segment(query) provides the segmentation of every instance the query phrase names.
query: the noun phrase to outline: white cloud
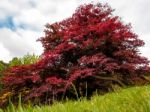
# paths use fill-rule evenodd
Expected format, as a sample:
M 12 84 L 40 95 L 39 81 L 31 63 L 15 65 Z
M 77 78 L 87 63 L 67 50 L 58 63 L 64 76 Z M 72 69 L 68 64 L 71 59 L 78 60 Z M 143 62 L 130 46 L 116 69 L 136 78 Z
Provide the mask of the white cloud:
M 44 16 L 40 13 L 41 12 L 34 8 L 30 9 L 28 9 L 21 11 L 21 13 L 13 18 L 14 22 L 16 25 L 17 26 L 23 25 L 29 29 L 32 28 L 30 29 L 38 30 L 42 27 L 40 26 L 43 26 L 43 22 L 45 21 Z
M 0 31 L 1 38 L 0 39 L 1 45 L 0 49 L 2 53 L 0 54 L 5 56 L 6 53 L 7 56 L 5 57 L 9 57 L 9 59 L 3 59 L 7 61 L 9 60 L 13 57 L 18 56 L 22 56 L 28 53 L 33 53 L 40 54 L 42 50 L 41 44 L 37 43 L 36 40 L 39 35 L 40 35 L 42 34 L 32 31 L 31 31 L 20 29 L 16 30 L 15 32 L 10 30 L 11 29 L 4 28 L 0 29 Z M 7 52 L 3 54 L 4 50 L 8 51 Z
M 141 36 L 141 39 L 143 39 L 145 43 L 144 47 L 141 47 L 140 50 L 143 56 L 145 56 L 149 58 L 150 60 L 150 38 L 149 40 L 150 36 L 150 33 L 146 33 L 148 34 L 141 34 L 140 38 Z
M 43 51 L 42 50 L 41 44 L 36 42 L 36 41 L 39 37 L 43 35 L 43 33 L 44 25 L 49 22 L 50 23 L 57 22 L 55 21 L 60 21 L 72 15 L 76 8 L 79 4 L 88 3 L 92 1 L 92 0 L 1 0 L 0 5 L 0 21 L 4 21 L 9 17 L 7 16 L 12 17 L 13 25 L 14 23 L 15 30 L 12 30 L 8 28 L 4 27 L 0 28 L 0 53 L 0 60 L 4 60 L 7 61 L 16 56 L 22 56 L 28 53 L 32 53 L 39 54 Z M 106 3 L 107 2 L 112 8 L 116 9 L 114 13 L 116 15 L 120 16 L 125 23 L 127 23 L 131 22 L 133 29 L 139 36 L 139 38 L 144 40 L 146 44 L 144 48 L 141 48 L 142 54 L 146 56 L 150 59 L 150 42 L 149 38 L 150 34 L 150 30 L 149 28 L 150 24 L 149 19 L 150 21 L 149 9 L 150 1 L 148 0 L 127 0 L 123 1 L 117 0 L 109 1 L 101 0 L 100 2 Z M 93 1 L 97 2 L 99 0 L 93 0 Z
M 2 60 L 9 61 L 11 58 L 9 51 L 4 47 L 2 43 L 0 43 L 0 50 L 1 54 L 0 52 L 0 57 Z

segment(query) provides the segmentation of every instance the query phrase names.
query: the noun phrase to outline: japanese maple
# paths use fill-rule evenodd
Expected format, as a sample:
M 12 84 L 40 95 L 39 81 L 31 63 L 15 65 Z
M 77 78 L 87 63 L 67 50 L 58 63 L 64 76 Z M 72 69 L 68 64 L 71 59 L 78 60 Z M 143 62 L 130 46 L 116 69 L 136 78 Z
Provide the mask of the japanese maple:
M 146 81 L 141 78 L 143 72 L 149 71 L 149 62 L 146 58 L 141 56 L 138 48 L 144 45 L 144 42 L 138 38 L 138 36 L 132 31 L 130 23 L 127 25 L 122 22 L 119 17 L 112 14 L 113 10 L 107 5 L 97 4 L 92 4 L 82 5 L 78 7 L 74 14 L 69 18 L 62 21 L 51 24 L 46 24 L 45 35 L 39 39 L 44 47 L 44 51 L 39 61 L 34 64 L 15 67 L 13 67 L 5 72 L 5 75 L 2 81 L 4 85 L 3 93 L 1 99 L 5 103 L 8 96 L 4 97 L 7 92 L 10 92 L 9 96 L 13 96 L 14 102 L 17 95 L 21 93 L 24 101 L 30 100 L 44 102 L 50 102 L 54 99 L 60 99 L 64 96 L 75 97 L 75 87 L 79 96 L 83 95 L 84 97 L 85 94 L 89 96 L 97 90 L 101 93 L 102 92 L 107 92 L 111 89 L 113 85 L 126 86 L 124 85 L 134 84 L 134 81 L 136 80 Z

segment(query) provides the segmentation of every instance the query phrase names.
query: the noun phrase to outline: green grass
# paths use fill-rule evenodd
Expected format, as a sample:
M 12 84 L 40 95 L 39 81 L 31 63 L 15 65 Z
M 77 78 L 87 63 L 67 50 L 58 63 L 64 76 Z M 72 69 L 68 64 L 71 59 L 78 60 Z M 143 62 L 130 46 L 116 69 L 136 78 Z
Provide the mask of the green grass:
M 51 106 L 37 106 L 31 107 L 33 106 L 23 107 L 19 106 L 18 109 L 15 109 L 13 105 L 11 103 L 10 105 L 5 112 L 146 112 L 150 112 L 150 86 L 145 86 L 141 87 L 137 87 L 125 89 L 122 90 L 117 92 L 107 94 L 103 96 L 99 96 L 95 95 L 91 100 L 84 99 L 76 101 L 69 101 L 62 103 L 64 102 L 58 102 L 54 104 Z M 5 111 L 0 110 L 0 112 L 4 112 Z

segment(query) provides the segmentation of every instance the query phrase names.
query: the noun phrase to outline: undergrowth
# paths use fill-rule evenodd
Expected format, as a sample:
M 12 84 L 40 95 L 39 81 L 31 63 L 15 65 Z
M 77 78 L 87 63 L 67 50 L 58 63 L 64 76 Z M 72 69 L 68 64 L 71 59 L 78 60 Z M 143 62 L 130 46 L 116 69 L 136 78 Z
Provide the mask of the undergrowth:
M 150 86 L 144 86 L 142 87 L 135 87 L 124 89 L 111 93 L 109 93 L 103 96 L 95 95 L 89 100 L 85 99 L 87 98 L 80 99 L 77 101 L 67 100 L 69 101 L 63 102 L 56 102 L 52 105 L 34 106 L 29 105 L 27 106 L 21 106 L 21 101 L 19 101 L 19 103 L 18 108 L 15 108 L 11 102 L 8 107 L 4 110 L 0 110 L 0 112 L 150 112 Z

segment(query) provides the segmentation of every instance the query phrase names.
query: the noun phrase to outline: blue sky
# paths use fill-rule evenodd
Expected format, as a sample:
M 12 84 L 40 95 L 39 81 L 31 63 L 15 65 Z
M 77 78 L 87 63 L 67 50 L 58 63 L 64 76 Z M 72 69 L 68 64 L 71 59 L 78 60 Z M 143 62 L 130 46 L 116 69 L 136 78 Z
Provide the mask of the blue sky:
M 43 49 L 41 43 L 35 41 L 39 38 L 44 35 L 43 33 L 44 25 L 47 23 L 52 23 L 58 21 L 60 21 L 72 15 L 72 14 L 79 5 L 85 3 L 91 2 L 93 0 L 0 0 L 0 60 L 4 60 L 6 63 L 14 57 L 21 57 L 27 53 L 40 55 L 43 51 Z M 143 48 L 140 48 L 142 54 L 150 59 L 150 21 L 149 23 L 150 17 L 150 0 L 112 0 L 108 1 L 104 0 L 94 0 L 95 2 L 99 1 L 103 3 L 108 3 L 111 7 L 115 9 L 114 15 L 116 15 L 120 16 L 125 23 L 131 23 L 133 28 L 133 31 L 137 34 L 138 34 L 140 39 L 144 40 L 146 44 Z

